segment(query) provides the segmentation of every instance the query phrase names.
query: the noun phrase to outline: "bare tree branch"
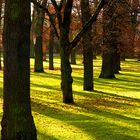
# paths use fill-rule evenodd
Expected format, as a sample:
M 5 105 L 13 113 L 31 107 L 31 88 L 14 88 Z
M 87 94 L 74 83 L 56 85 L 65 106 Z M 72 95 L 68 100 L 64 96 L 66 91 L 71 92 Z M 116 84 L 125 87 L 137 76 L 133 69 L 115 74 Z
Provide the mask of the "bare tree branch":
M 33 4 L 42 9 L 46 12 L 50 19 L 50 21 L 53 27 L 57 37 L 59 40 L 59 35 L 55 26 L 54 22 L 52 21 L 54 21 L 52 16 L 51 13 L 47 10 L 49 9 L 45 7 L 35 0 L 30 0 Z
M 71 22 L 70 23 L 71 19 L 71 13 L 73 4 L 73 0 L 67 0 L 66 5 L 64 10 L 64 14 L 63 25 L 64 27 L 67 31 L 69 33 L 70 24 Z
M 101 10 L 104 6 L 106 4 L 106 0 L 101 0 L 94 14 L 90 19 L 84 26 L 82 29 L 73 40 L 70 44 L 71 44 L 71 48 L 69 49 L 71 49 L 75 48 L 78 43 L 81 39 L 84 34 L 88 31 L 88 29 L 93 23 L 94 22 L 96 21 L 99 14 Z
M 60 27 L 62 24 L 62 20 L 61 11 L 57 4 L 55 0 L 51 0 L 56 12 L 57 17 L 59 22 L 58 21 Z

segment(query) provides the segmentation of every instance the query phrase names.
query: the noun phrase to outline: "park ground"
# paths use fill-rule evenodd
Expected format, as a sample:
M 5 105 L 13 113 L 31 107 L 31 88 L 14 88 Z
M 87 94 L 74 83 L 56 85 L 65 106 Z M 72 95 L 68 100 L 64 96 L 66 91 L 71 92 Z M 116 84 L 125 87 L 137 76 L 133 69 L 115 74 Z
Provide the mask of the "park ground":
M 31 99 L 32 111 L 37 130 L 38 140 L 140 140 L 140 62 L 135 59 L 127 59 L 123 62 L 121 64 L 122 69 L 119 74 L 116 75 L 116 79 L 99 79 L 98 77 L 100 73 L 101 67 L 101 58 L 97 58 L 94 62 L 94 87 L 95 91 L 91 92 L 83 91 L 83 69 L 82 60 L 80 56 L 78 56 L 77 61 L 77 65 L 72 65 L 73 69 L 73 73 L 72 73 L 74 81 L 73 86 L 74 99 L 75 103 L 70 105 L 62 103 L 62 96 L 60 86 L 60 59 L 55 55 L 54 64 L 55 70 L 48 70 L 48 61 L 44 63 L 45 73 L 33 73 L 33 64 L 34 60 L 31 58 Z M 3 88 L 3 73 L 4 72 L 0 71 L 0 120 L 2 116 L 2 106 L 3 98 L 2 100 Z

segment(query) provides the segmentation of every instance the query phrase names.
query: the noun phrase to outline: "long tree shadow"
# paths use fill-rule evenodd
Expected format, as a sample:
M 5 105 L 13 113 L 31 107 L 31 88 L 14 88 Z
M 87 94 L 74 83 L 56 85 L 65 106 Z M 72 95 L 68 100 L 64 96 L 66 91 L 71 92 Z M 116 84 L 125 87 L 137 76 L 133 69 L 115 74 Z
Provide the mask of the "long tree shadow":
M 140 99 L 135 98 L 131 97 L 124 96 L 111 93 L 100 91 L 99 90 L 95 90 L 96 93 L 100 93 L 106 95 L 108 95 L 112 97 L 116 97 L 120 100 L 123 99 L 121 100 L 125 99 L 131 102 L 139 102 L 140 104 Z
M 123 90 L 131 91 L 135 92 L 133 91 L 139 91 L 140 90 L 139 85 L 140 87 L 140 84 L 127 83 L 123 83 L 119 85 L 117 83 L 115 86 L 115 83 L 110 84 L 112 83 L 110 83 L 106 84 L 108 83 L 105 84 L 105 82 L 100 82 L 102 81 L 98 82 L 100 81 L 96 81 L 95 84 L 96 85 L 103 87 L 109 87 L 110 85 L 110 88 L 112 85 L 112 88 L 119 88 Z M 113 90 L 111 88 L 110 89 Z M 114 90 L 115 92 L 115 89 Z M 104 83 L 104 84 L 103 84 L 103 83 Z
M 56 74 L 44 72 L 45 73 L 31 73 L 31 76 L 36 76 L 46 78 L 46 77 L 49 78 L 59 79 L 60 81 L 60 74 Z
M 61 91 L 60 87 L 55 87 L 53 84 L 52 86 L 48 85 L 43 85 L 32 83 L 31 82 L 31 86 L 36 87 L 44 88 L 48 90 L 49 89 L 55 91 Z
M 3 88 L 0 87 L 0 98 L 3 98 Z
M 90 111 L 94 110 L 95 107 L 100 109 L 100 108 L 110 112 L 111 111 L 115 112 L 114 111 L 114 110 L 119 112 L 126 116 L 130 114 L 130 111 L 134 113 L 131 113 L 132 117 L 130 117 L 130 118 L 132 121 L 134 116 L 134 118 L 138 118 L 140 119 L 139 111 L 137 111 L 140 107 L 140 99 L 130 98 L 132 97 L 127 97 L 119 95 L 111 94 L 113 93 L 108 93 L 100 91 L 94 91 L 93 93 L 89 92 L 91 93 L 85 92 L 87 93 L 81 93 L 76 91 L 75 94 L 78 98 L 82 98 L 77 101 L 79 105 L 82 108 L 84 108 Z M 85 100 L 84 102 L 83 104 L 83 100 Z M 124 113 L 125 111 L 125 115 Z
M 37 136 L 39 140 L 60 140 L 51 135 L 49 135 L 45 133 L 45 134 L 39 131 L 37 131 Z
M 73 106 L 68 107 L 68 106 L 63 104 L 62 106 L 64 106 L 62 108 L 58 108 L 59 105 L 54 105 L 43 103 L 41 100 L 40 102 L 36 101 L 32 101 L 32 107 L 33 111 L 37 112 L 48 117 L 54 118 L 54 119 L 62 121 L 69 125 L 72 125 L 78 128 L 89 135 L 94 139 L 94 138 L 104 140 L 138 140 L 138 138 L 136 138 L 136 136 L 131 135 L 131 133 L 137 135 L 135 134 L 139 132 L 139 130 L 127 127 L 115 122 L 117 121 L 118 122 L 122 121 L 123 123 L 127 123 L 133 125 L 134 125 L 138 124 L 140 120 L 138 119 L 126 116 L 109 111 L 97 108 L 92 102 L 92 106 L 84 106 L 80 104 L 77 104 Z M 69 108 L 73 108 L 77 108 L 76 107 L 80 108 L 78 111 L 77 109 L 77 113 L 72 113 Z M 81 110 L 82 110 L 84 109 L 87 114 L 85 114 L 81 113 Z
M 125 74 L 122 78 L 122 76 L 118 78 L 114 79 L 104 79 L 96 78 L 95 76 L 94 80 L 94 84 L 97 85 L 107 86 L 113 84 L 115 84 L 112 86 L 119 88 L 131 90 L 139 91 L 140 82 L 139 84 L 138 80 L 138 76 L 136 79 L 132 74 L 130 79 L 130 77 L 126 77 Z M 77 76 L 73 76 L 74 82 L 74 84 L 79 85 L 81 85 L 82 87 L 83 81 L 83 77 Z
M 108 93 L 100 91 L 94 91 L 93 93 L 89 92 L 91 93 L 82 93 L 75 91 L 75 96 L 79 96 L 76 98 L 80 98 L 81 95 L 82 98 L 81 103 L 83 99 L 84 96 L 86 100 L 85 103 L 85 104 L 89 104 L 87 103 L 92 101 L 92 103 L 96 105 L 97 103 L 97 107 L 100 103 L 100 105 L 104 105 L 105 106 L 106 104 L 106 107 L 120 108 L 121 106 L 121 108 L 130 107 L 140 107 L 140 99 L 133 98 L 129 97 L 125 97 L 120 95 L 116 95 L 111 93 Z
M 125 78 L 121 78 L 111 79 L 100 79 L 96 78 L 94 79 L 95 83 L 95 85 L 101 85 L 103 88 L 103 86 L 106 87 L 108 86 L 109 88 L 110 85 L 115 88 L 115 87 L 118 88 L 119 88 L 123 90 L 124 89 L 130 91 L 139 91 L 140 87 L 139 89 L 140 85 L 140 82 L 139 84 L 138 79 L 133 80 L 131 81 L 128 77 L 128 80 L 125 76 Z
M 128 71 L 130 72 L 125 73 L 127 72 L 123 73 L 122 72 L 118 74 L 122 76 L 127 76 L 131 78 L 132 77 L 139 78 L 140 76 L 140 72 L 135 72 L 135 73 Z M 138 73 L 137 74 L 137 75 L 134 74 Z

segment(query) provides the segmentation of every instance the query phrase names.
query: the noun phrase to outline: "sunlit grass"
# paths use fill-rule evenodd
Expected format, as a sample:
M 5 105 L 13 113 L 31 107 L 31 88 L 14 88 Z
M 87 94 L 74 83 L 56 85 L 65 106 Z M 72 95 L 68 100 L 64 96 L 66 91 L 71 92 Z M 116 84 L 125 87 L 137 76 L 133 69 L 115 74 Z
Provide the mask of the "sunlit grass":
M 79 56 L 77 60 L 77 65 L 72 65 L 73 69 L 73 73 L 72 73 L 74 80 L 73 85 L 73 89 L 75 104 L 71 105 L 63 104 L 62 101 L 62 95 L 60 87 L 60 61 L 57 55 L 54 61 L 55 70 L 48 70 L 48 61 L 44 62 L 45 73 L 33 73 L 33 64 L 35 60 L 31 59 L 31 94 L 32 110 L 38 134 L 38 140 L 139 140 L 140 138 L 140 77 L 140 68 L 139 70 L 140 63 L 134 59 L 128 59 L 124 62 L 121 63 L 122 69 L 118 75 L 116 75 L 116 79 L 108 80 L 110 79 L 99 79 L 98 77 L 100 73 L 101 65 L 101 59 L 94 60 L 94 92 L 83 91 L 83 68 L 82 61 Z M 0 104 L 0 118 L 2 115 L 2 72 L 0 72 L 0 97 L 1 95 Z

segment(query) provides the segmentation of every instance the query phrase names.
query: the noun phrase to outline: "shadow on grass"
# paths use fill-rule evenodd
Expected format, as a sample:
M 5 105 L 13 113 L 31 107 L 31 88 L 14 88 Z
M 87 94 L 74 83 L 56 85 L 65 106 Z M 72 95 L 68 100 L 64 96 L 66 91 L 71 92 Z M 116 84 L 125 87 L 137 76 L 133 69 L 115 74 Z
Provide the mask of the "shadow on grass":
M 33 83 L 31 83 L 31 86 L 35 87 L 44 88 L 48 90 L 49 89 L 50 90 L 57 91 L 61 91 L 60 86 L 58 87 L 53 86 L 55 85 L 49 86 L 51 85 L 41 85 Z
M 131 107 L 135 106 L 135 107 L 138 105 L 135 105 L 140 103 L 140 99 L 138 99 L 130 97 L 118 95 L 111 93 L 104 92 L 95 90 L 92 92 L 81 92 L 83 93 L 75 91 L 74 90 L 75 95 L 81 96 L 82 98 L 82 96 L 86 98 L 87 99 L 86 101 L 90 100 L 88 101 L 91 101 L 92 100 L 94 105 L 94 102 L 96 105 L 97 101 L 99 103 L 97 104 L 98 106 L 100 102 L 101 104 L 110 106 L 112 105 L 114 107 L 118 107 L 118 109 L 121 105 L 122 107 L 129 106 L 133 106 Z M 85 104 L 84 102 L 83 104 Z M 140 107 L 139 105 L 138 107 Z
M 45 133 L 45 134 L 41 132 L 37 131 L 37 136 L 39 140 L 60 140 L 58 139 L 53 136 L 49 135 Z
M 101 85 L 103 87 L 109 87 L 109 85 L 112 85 L 114 87 L 128 90 L 129 92 L 129 90 L 132 91 L 138 91 L 140 90 L 139 86 L 140 88 L 140 84 L 138 80 L 138 79 L 133 80 L 128 78 L 128 80 L 125 76 L 125 78 L 121 79 L 123 78 L 109 79 L 104 79 L 94 78 L 94 85 L 99 85 L 97 86 Z M 74 84 L 81 86 L 83 85 L 83 77 L 73 76 L 74 82 Z
M 109 83 L 101 81 L 96 80 L 95 82 L 95 86 L 96 85 L 103 87 L 106 87 L 104 88 L 108 87 L 109 89 L 109 86 L 112 91 L 111 87 L 112 88 L 114 88 L 114 92 L 115 92 L 115 88 L 119 88 L 123 90 L 131 91 L 135 92 L 133 91 L 139 91 L 140 90 L 139 86 L 140 88 L 140 84 L 138 83 L 131 82 L 125 83 L 127 82 L 123 83 L 120 79 L 120 84 L 116 83 L 118 82 L 114 83 Z
M 126 100 L 130 102 L 131 103 L 132 102 L 136 102 L 140 103 L 140 99 L 130 97 L 118 95 L 117 94 L 109 93 L 101 91 L 97 90 L 99 91 L 95 90 L 94 92 L 100 94 L 109 96 L 113 98 L 116 98 L 120 100 Z
M 3 88 L 0 87 L 0 98 L 3 98 Z
M 45 77 L 43 78 L 47 77 L 45 78 L 50 78 L 59 79 L 60 81 L 60 74 L 46 73 L 48 72 L 40 73 L 36 73 L 32 72 L 31 75 L 32 76 Z
M 64 122 L 69 125 L 72 125 L 78 128 L 85 133 L 86 133 L 92 137 L 97 139 L 97 140 L 101 139 L 102 140 L 138 140 L 138 138 L 130 134 L 135 134 L 139 132 L 139 130 L 131 128 L 131 127 L 121 125 L 119 122 L 121 122 L 125 124 L 132 125 L 138 124 L 140 120 L 138 119 L 122 115 L 116 112 L 112 112 L 106 109 L 106 110 L 101 109 L 96 107 L 100 104 L 99 103 L 95 105 L 92 101 L 90 102 L 85 102 L 83 101 L 78 103 L 73 106 L 69 106 L 64 104 L 63 103 L 62 108 L 57 107 L 60 105 L 53 106 L 50 104 L 43 103 L 41 100 L 40 103 L 36 102 L 37 101 L 32 101 L 32 107 L 33 111 L 38 112 L 38 113 L 55 119 Z M 77 113 L 72 113 L 69 108 L 77 108 L 77 107 L 85 111 L 85 114 L 81 113 L 81 110 L 77 110 Z M 123 106 L 122 102 L 119 106 Z M 110 104 L 114 105 L 113 104 L 112 101 Z M 113 103 L 116 104 L 116 102 Z
M 139 73 L 140 75 L 140 72 L 135 72 L 134 74 L 132 70 L 130 73 L 130 70 L 129 72 L 121 73 L 118 74 L 122 76 L 126 76 L 130 77 L 131 80 L 131 77 L 139 78 L 140 77 Z M 137 74 L 137 75 L 136 76 L 136 74 Z

